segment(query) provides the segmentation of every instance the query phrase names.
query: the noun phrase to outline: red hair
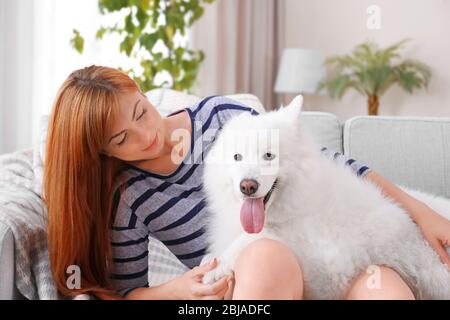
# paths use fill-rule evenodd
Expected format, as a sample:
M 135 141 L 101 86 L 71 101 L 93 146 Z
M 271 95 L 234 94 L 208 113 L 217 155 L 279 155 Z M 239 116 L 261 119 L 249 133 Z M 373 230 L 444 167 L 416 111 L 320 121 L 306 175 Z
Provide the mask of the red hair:
M 114 180 L 123 166 L 123 161 L 101 154 L 105 139 L 106 125 L 119 111 L 118 94 L 139 91 L 137 83 L 124 73 L 109 67 L 91 66 L 73 72 L 62 85 L 57 94 L 50 117 L 48 131 L 44 175 L 44 200 L 48 209 L 48 235 L 50 262 L 54 279 L 59 291 L 66 296 L 72 296 L 83 293 L 90 293 L 102 298 L 119 298 L 118 294 L 113 290 L 110 280 L 112 260 L 110 237 L 110 228 L 112 221 L 112 200 Z M 71 265 L 78 265 L 81 270 L 81 289 L 68 289 L 67 284 L 67 268 Z

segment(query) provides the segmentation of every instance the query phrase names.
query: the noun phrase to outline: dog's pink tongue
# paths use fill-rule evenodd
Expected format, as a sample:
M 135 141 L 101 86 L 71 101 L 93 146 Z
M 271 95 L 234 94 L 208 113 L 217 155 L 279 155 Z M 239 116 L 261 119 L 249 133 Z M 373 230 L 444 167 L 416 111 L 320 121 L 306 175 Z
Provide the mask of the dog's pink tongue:
M 258 233 L 262 230 L 264 223 L 265 215 L 264 208 L 263 197 L 258 198 L 249 198 L 245 199 L 241 208 L 240 215 L 241 223 L 244 229 L 248 233 Z

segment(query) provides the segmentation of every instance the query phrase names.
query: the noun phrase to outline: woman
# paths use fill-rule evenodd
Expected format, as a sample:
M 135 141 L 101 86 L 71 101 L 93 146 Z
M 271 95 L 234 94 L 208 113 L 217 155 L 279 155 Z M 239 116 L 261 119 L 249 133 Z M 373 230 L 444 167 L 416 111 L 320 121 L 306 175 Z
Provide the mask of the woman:
M 212 97 L 163 118 L 140 91 L 136 83 L 123 73 L 111 68 L 91 66 L 72 73 L 59 90 L 53 108 L 49 124 L 45 171 L 44 192 L 49 216 L 49 247 L 52 270 L 56 284 L 62 293 L 71 296 L 81 293 L 90 293 L 102 298 L 153 299 L 247 299 L 301 299 L 303 292 L 301 267 L 290 250 L 276 241 L 265 239 L 257 241 L 248 246 L 236 261 L 234 279 L 224 278 L 211 285 L 201 284 L 202 275 L 216 266 L 216 260 L 198 267 L 206 246 L 203 230 L 207 215 L 201 184 L 202 160 L 224 123 L 239 112 L 258 113 L 254 110 L 224 97 Z M 450 266 L 450 260 L 444 249 L 450 238 L 450 223 L 422 203 L 412 198 L 365 166 L 338 153 L 331 153 L 324 148 L 324 155 L 351 167 L 357 175 L 378 185 L 385 194 L 397 200 L 419 225 L 425 237 L 434 248 L 444 262 Z M 152 288 L 147 282 L 148 258 L 147 244 L 149 236 L 158 238 L 191 270 L 169 282 Z M 371 274 L 362 274 L 355 278 L 344 298 L 353 299 L 414 299 L 410 289 L 394 270 L 379 266 L 380 286 L 377 290 L 370 289 L 366 284 Z M 81 290 L 68 290 L 66 268 L 71 265 L 78 265 L 81 269 Z

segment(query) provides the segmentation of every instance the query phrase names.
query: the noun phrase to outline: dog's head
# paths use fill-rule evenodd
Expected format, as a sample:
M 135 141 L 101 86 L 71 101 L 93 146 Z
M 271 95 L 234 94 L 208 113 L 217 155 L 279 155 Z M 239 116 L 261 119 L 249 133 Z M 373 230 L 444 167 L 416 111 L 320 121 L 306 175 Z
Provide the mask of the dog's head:
M 227 122 L 205 160 L 205 185 L 208 201 L 213 203 L 212 209 L 217 202 L 219 206 L 227 205 L 233 211 L 231 203 L 238 203 L 240 208 L 239 213 L 241 225 L 247 233 L 259 233 L 265 224 L 267 210 L 277 198 L 277 193 L 289 179 L 293 167 L 298 159 L 302 141 L 300 118 L 303 101 L 303 96 L 297 96 L 288 106 L 256 116 L 243 113 Z

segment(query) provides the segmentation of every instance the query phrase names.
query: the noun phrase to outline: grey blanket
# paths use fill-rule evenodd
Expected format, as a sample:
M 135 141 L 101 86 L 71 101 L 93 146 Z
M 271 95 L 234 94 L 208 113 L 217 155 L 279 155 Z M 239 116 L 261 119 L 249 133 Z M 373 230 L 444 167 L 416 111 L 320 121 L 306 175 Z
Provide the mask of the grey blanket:
M 52 277 L 50 267 L 46 233 L 47 219 L 47 210 L 42 198 L 43 162 L 48 118 L 42 117 L 40 125 L 40 131 L 32 149 L 26 149 L 6 154 L 0 155 L 0 220 L 11 229 L 14 239 L 14 252 L 15 284 L 19 292 L 27 299 L 67 299 L 58 292 Z M 89 295 L 79 295 L 75 299 L 89 299 Z
M 23 296 L 29 299 L 62 299 L 56 288 L 51 275 L 49 263 L 46 233 L 46 209 L 41 197 L 42 183 L 36 180 L 33 159 L 33 150 L 29 149 L 6 154 L 0 156 L 0 220 L 11 228 L 14 236 L 15 250 L 15 275 L 16 287 Z

